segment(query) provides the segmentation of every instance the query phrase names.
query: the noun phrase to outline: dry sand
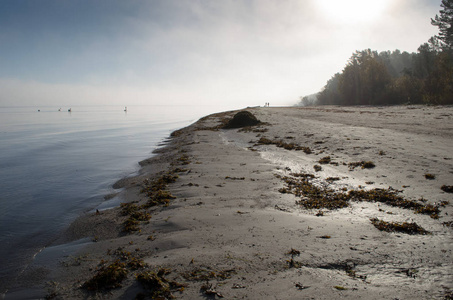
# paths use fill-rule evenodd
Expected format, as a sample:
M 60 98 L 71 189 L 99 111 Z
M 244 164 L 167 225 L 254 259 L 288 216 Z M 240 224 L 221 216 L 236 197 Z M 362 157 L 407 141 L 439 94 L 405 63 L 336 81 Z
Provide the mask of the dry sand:
M 451 222 L 453 218 L 452 195 L 441 190 L 441 185 L 453 185 L 453 107 L 398 106 L 385 107 L 248 108 L 258 119 L 266 123 L 245 132 L 238 130 L 213 130 L 225 118 L 233 117 L 235 111 L 209 116 L 178 132 L 156 156 L 140 163 L 143 167 L 138 177 L 124 179 L 115 184 L 122 202 L 147 203 L 148 197 L 141 190 L 146 186 L 145 181 L 180 167 L 176 181 L 168 185 L 168 190 L 175 197 L 168 206 L 151 207 L 147 210 L 152 216 L 149 222 L 140 222 L 140 232 L 123 233 L 123 222 L 127 219 L 118 208 L 87 214 L 74 223 L 56 245 L 47 249 L 22 279 L 23 286 L 11 291 L 9 299 L 20 298 L 31 291 L 23 289 L 33 284 L 32 278 L 46 276 L 46 294 L 57 299 L 83 298 L 116 299 L 130 299 L 151 294 L 137 282 L 135 275 L 146 270 L 169 269 L 164 278 L 185 284 L 184 292 L 173 290 L 172 295 L 179 299 L 202 299 L 206 297 L 235 299 L 442 299 L 453 286 L 453 243 Z M 314 184 L 338 190 L 390 188 L 401 190 L 401 195 L 413 200 L 422 198 L 435 205 L 444 203 L 438 220 L 410 210 L 377 203 L 351 201 L 349 207 L 335 210 L 308 210 L 296 204 L 299 197 L 278 192 L 285 184 L 281 177 L 299 172 L 315 174 Z M 147 264 L 146 269 L 127 268 L 129 272 L 121 288 L 89 293 L 80 286 L 95 275 L 102 259 L 110 263 L 118 259 L 128 264 L 133 256 Z M 415 222 L 432 234 L 416 235 L 380 231 L 371 224 L 371 218 L 397 222 Z M 313 153 L 283 149 L 272 145 L 255 145 L 261 137 L 309 147 Z M 373 161 L 376 168 L 349 170 L 348 162 Z M 315 172 L 313 167 L 324 156 L 330 156 L 333 164 L 324 164 L 321 171 Z M 436 176 L 432 181 L 425 178 L 427 172 Z M 327 177 L 339 177 L 339 181 L 327 182 Z M 55 255 L 59 255 L 58 262 L 53 264 Z M 212 288 L 206 292 L 202 286 Z

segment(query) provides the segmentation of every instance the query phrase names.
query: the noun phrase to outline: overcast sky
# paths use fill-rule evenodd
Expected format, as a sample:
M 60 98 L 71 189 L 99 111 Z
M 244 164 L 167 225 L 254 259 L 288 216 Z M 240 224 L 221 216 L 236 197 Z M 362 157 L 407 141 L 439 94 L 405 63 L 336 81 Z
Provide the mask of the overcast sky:
M 430 24 L 430 19 L 439 12 L 441 0 L 192 0 L 158 0 L 140 1 L 108 0 L 98 1 L 76 0 L 1 0 L 0 5 L 0 105 L 62 105 L 109 104 L 127 105 L 140 104 L 178 104 L 189 103 L 233 105 L 239 108 L 269 102 L 273 105 L 292 105 L 298 102 L 300 96 L 318 92 L 335 73 L 341 71 L 354 51 L 368 48 L 379 51 L 399 49 L 403 51 L 416 52 L 419 46 L 437 33 L 437 28 Z

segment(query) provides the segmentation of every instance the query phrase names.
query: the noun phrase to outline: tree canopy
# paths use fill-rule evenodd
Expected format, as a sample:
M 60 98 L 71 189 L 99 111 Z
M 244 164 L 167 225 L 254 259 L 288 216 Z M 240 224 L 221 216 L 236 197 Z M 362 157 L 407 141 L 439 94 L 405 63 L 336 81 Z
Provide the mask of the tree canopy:
M 453 104 L 453 0 L 442 0 L 440 13 L 431 20 L 432 25 L 437 26 L 439 30 L 439 34 L 431 38 L 419 47 L 416 54 L 398 50 L 379 52 L 368 49 L 354 52 L 341 73 L 336 73 L 318 94 L 315 104 L 324 105 L 384 105 L 409 103 L 414 104 Z

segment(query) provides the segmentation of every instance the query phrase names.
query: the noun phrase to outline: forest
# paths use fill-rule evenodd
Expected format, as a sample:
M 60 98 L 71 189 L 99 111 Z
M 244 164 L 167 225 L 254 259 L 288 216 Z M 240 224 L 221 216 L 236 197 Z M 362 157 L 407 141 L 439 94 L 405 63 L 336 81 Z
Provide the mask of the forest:
M 418 48 L 416 53 L 401 52 L 400 50 L 379 52 L 368 49 L 355 52 L 348 61 L 342 72 L 335 74 L 315 97 L 306 96 L 301 99 L 300 105 L 386 105 L 409 104 L 423 104 L 442 105 L 453 104 L 453 0 L 442 0 L 441 9 L 434 19 L 431 19 L 431 24 L 438 27 L 438 35 L 432 37 Z

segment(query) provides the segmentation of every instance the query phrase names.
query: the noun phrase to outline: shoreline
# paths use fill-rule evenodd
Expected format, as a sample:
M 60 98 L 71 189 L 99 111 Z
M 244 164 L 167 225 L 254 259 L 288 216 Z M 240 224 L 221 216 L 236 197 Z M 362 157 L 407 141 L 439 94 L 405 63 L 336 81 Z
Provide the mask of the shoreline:
M 160 192 L 169 192 L 168 203 L 133 209 L 151 217 L 136 224 L 139 229 L 124 233 L 125 222 L 133 212 L 125 212 L 124 206 L 86 215 L 76 220 L 55 246 L 81 240 L 72 254 L 62 253 L 62 261 L 54 270 L 37 269 L 24 275 L 24 282 L 39 270 L 56 283 L 46 287 L 47 293 L 55 298 L 82 298 L 96 295 L 101 298 L 133 298 L 138 294 L 151 295 L 136 279 L 136 275 L 165 268 L 169 271 L 159 275 L 161 281 L 174 281 L 186 286 L 170 292 L 177 298 L 186 299 L 201 298 L 209 293 L 235 298 L 263 299 L 276 295 L 284 299 L 299 297 L 334 298 L 338 297 L 375 299 L 395 297 L 421 299 L 428 297 L 439 298 L 453 287 L 452 231 L 442 223 L 452 222 L 452 203 L 442 205 L 439 220 L 409 210 L 378 203 L 350 201 L 348 207 L 334 210 L 322 209 L 308 210 L 295 203 L 299 198 L 290 193 L 281 193 L 286 184 L 281 178 L 296 173 L 312 174 L 318 178 L 316 185 L 350 189 L 393 188 L 409 199 L 425 199 L 434 205 L 452 199 L 451 195 L 442 191 L 440 186 L 452 184 L 453 165 L 450 151 L 453 138 L 451 124 L 453 107 L 384 107 L 247 108 L 264 124 L 245 130 L 218 130 L 218 125 L 238 111 L 209 115 L 189 126 L 174 132 L 167 145 L 157 150 L 156 156 L 140 162 L 141 170 L 137 176 L 120 180 L 113 187 L 121 189 L 118 196 L 125 203 L 146 204 Z M 127 275 L 120 287 L 95 293 L 79 288 L 99 271 L 101 259 L 107 265 L 118 261 L 124 264 Z M 430 231 L 431 235 L 411 235 L 378 231 L 369 221 L 374 217 L 389 221 L 403 222 L 411 220 Z M 310 147 L 311 154 L 277 147 L 276 140 L 284 143 Z M 350 170 L 348 163 L 373 160 L 375 168 Z M 156 180 L 166 177 L 165 182 L 155 192 Z M 423 178 L 428 172 L 435 175 L 434 181 Z M 265 136 L 272 144 L 258 144 Z M 330 163 L 318 163 L 327 155 Z M 320 165 L 322 170 L 315 172 L 313 165 Z M 339 178 L 330 183 L 326 178 Z M 132 260 L 138 265 L 130 267 Z

